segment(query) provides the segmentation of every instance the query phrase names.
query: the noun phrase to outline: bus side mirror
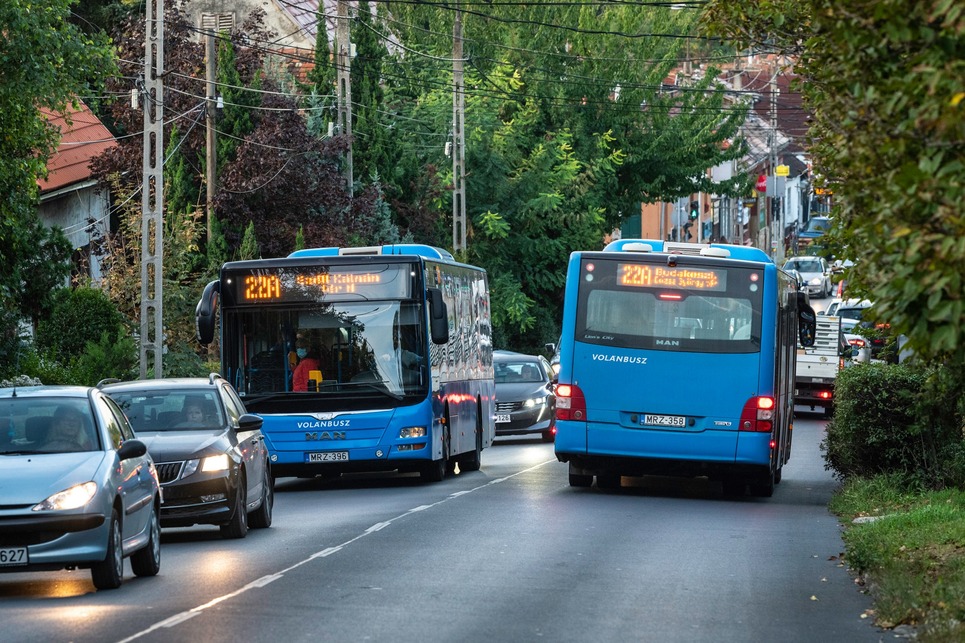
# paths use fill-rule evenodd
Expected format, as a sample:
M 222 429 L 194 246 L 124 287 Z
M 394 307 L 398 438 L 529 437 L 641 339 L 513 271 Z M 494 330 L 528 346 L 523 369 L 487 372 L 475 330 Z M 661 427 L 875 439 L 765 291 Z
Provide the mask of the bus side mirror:
M 449 328 L 447 308 L 446 303 L 444 302 L 441 290 L 437 288 L 427 288 L 427 297 L 429 304 L 430 330 L 431 339 L 434 344 L 446 344 L 449 340 Z
M 199 343 L 203 345 L 208 345 L 214 340 L 215 324 L 218 302 L 220 291 L 220 281 L 216 280 L 206 285 L 201 298 L 196 308 L 196 333 Z
M 816 315 L 812 307 L 809 305 L 806 294 L 798 291 L 797 295 L 799 330 L 799 339 L 801 347 L 810 347 L 814 345 L 816 333 Z

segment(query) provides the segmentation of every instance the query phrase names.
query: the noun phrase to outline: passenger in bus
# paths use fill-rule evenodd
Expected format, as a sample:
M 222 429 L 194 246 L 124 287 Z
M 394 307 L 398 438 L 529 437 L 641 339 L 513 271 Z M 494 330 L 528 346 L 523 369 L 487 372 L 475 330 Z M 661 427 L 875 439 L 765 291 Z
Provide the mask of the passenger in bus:
M 310 371 L 321 371 L 321 366 L 317 351 L 314 349 L 306 339 L 299 339 L 296 343 L 296 353 L 298 361 L 293 373 L 292 382 L 292 390 L 298 392 L 305 392 L 309 390 L 308 385 L 309 379 L 313 379 L 310 375 Z M 321 382 L 315 381 L 316 386 Z

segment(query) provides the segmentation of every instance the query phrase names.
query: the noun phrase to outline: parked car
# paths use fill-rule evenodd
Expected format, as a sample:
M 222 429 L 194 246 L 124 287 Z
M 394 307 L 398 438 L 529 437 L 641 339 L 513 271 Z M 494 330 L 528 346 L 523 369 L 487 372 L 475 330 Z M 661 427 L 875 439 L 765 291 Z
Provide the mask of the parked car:
M 826 259 L 822 257 L 808 256 L 799 256 L 788 259 L 782 268 L 787 271 L 795 271 L 803 281 L 809 295 L 824 298 L 832 294 L 831 269 Z
M 160 567 L 160 519 L 161 493 L 155 468 L 144 443 L 136 439 L 130 424 L 117 404 L 94 387 L 37 386 L 0 389 L 0 572 L 44 571 L 68 568 L 89 568 L 96 589 L 115 589 L 122 584 L 125 557 L 130 557 L 133 573 L 138 576 L 156 576 Z
M 201 524 L 219 525 L 224 538 L 244 538 L 250 527 L 267 528 L 271 524 L 274 498 L 273 481 L 268 452 L 261 429 L 263 419 L 247 412 L 241 399 L 227 381 L 215 373 L 206 378 L 177 378 L 105 383 L 100 388 L 117 402 L 130 420 L 136 434 L 147 446 L 156 463 L 163 494 L 160 517 L 161 527 L 180 527 Z
M 889 342 L 890 328 L 888 324 L 868 318 L 867 310 L 872 307 L 872 302 L 866 300 L 850 299 L 841 303 L 836 312 L 841 319 L 842 331 L 865 338 L 870 352 L 870 358 L 875 359 L 881 358 L 881 354 Z M 897 360 L 897 355 L 893 355 L 893 360 Z
M 812 216 L 798 233 L 798 241 L 799 247 L 806 247 L 814 243 L 827 232 L 830 227 L 831 223 L 830 217 L 824 216 Z
M 494 354 L 494 365 L 496 402 L 495 435 L 541 434 L 543 441 L 552 442 L 555 438 L 555 399 L 552 370 L 547 359 L 538 355 L 528 355 L 509 351 L 497 350 Z

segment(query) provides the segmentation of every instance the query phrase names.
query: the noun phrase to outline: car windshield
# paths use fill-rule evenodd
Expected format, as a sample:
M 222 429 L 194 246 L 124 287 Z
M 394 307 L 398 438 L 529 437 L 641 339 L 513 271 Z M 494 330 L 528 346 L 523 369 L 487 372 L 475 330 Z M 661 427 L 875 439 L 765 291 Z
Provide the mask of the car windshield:
M 803 260 L 792 260 L 787 262 L 784 269 L 793 269 L 803 273 L 816 273 L 823 272 L 820 261 L 812 259 L 807 259 Z
M 212 386 L 203 390 L 186 388 L 108 392 L 110 396 L 121 406 L 136 433 L 162 431 L 206 430 L 226 426 L 224 412 L 216 390 Z
M 0 455 L 7 455 L 31 453 L 62 453 L 100 450 L 101 442 L 95 427 L 90 406 L 86 398 L 50 397 L 18 397 L 0 399 Z
M 838 316 L 847 319 L 855 320 L 860 321 L 862 318 L 863 308 L 839 308 L 837 312 L 838 312 Z
M 545 379 L 536 361 L 518 361 L 504 362 L 498 361 L 494 363 L 494 380 L 496 384 L 505 383 L 532 383 L 541 382 Z
M 829 219 L 820 217 L 809 219 L 805 232 L 822 232 L 826 231 L 830 224 Z

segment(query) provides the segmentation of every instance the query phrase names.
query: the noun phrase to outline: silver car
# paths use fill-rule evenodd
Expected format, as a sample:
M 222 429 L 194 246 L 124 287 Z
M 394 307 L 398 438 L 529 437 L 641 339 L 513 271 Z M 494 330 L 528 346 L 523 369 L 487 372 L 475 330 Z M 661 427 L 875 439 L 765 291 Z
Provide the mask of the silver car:
M 47 571 L 80 568 L 89 568 L 96 589 L 114 589 L 122 584 L 125 557 L 130 557 L 135 576 L 155 576 L 160 568 L 160 514 L 161 494 L 155 468 L 144 443 L 136 440 L 129 422 L 115 402 L 95 388 L 38 386 L 0 389 L 0 572 Z
M 831 281 L 831 269 L 826 259 L 815 256 L 799 256 L 788 259 L 783 268 L 787 271 L 796 271 L 799 275 L 807 290 L 808 294 L 821 299 L 830 296 L 833 289 Z

